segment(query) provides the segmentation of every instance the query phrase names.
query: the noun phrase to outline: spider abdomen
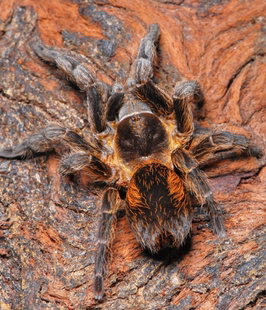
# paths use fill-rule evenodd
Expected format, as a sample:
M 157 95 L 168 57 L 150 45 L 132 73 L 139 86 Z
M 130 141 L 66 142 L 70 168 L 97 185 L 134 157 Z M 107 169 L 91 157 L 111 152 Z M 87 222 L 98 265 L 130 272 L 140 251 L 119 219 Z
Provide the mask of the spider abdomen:
M 129 185 L 126 197 L 127 203 L 127 214 L 130 226 L 134 232 L 137 239 L 144 248 L 148 248 L 151 252 L 156 253 L 166 245 L 169 246 L 169 241 L 171 246 L 180 246 L 184 241 L 190 231 L 191 221 L 191 214 L 190 201 L 189 197 L 186 193 L 183 182 L 176 173 L 161 163 L 152 163 L 144 166 L 137 170 L 132 179 Z

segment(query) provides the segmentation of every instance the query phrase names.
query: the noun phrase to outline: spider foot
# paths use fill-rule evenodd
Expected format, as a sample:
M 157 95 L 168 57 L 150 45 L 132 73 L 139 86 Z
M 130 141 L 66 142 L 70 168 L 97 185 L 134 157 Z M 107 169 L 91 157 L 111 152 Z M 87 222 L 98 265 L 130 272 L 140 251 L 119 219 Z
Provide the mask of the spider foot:
M 220 238 L 222 238 L 226 236 L 226 232 L 222 218 L 218 215 L 217 215 L 211 219 L 212 227 L 214 233 Z
M 94 279 L 94 287 L 93 285 L 94 298 L 97 300 L 101 300 L 103 298 L 104 292 L 104 280 L 102 275 L 96 275 Z
M 198 102 L 202 100 L 203 100 L 203 95 L 201 91 L 199 83 L 195 81 L 185 81 L 187 82 L 177 83 L 174 90 L 174 98 L 176 98 L 184 100 L 190 98 L 195 101 Z

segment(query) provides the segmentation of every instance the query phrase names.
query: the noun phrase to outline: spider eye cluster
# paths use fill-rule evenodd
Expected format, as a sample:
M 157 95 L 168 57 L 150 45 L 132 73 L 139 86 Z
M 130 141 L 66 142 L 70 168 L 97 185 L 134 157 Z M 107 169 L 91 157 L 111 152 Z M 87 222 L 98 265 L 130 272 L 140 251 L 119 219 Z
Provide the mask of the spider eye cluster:
M 147 157 L 155 153 L 159 153 L 163 151 L 167 148 L 169 143 L 167 134 L 163 124 L 157 116 L 151 113 L 137 113 L 123 119 L 118 125 L 116 136 L 116 147 L 118 148 L 121 158 L 128 162 L 129 161 L 134 160 L 140 157 Z

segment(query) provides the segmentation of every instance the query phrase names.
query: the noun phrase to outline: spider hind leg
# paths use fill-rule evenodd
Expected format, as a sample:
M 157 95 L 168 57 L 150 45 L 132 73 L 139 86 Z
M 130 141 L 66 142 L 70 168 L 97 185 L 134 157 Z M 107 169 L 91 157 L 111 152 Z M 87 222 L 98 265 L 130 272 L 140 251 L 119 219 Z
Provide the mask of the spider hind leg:
M 209 215 L 211 220 L 214 233 L 223 238 L 226 234 L 224 226 L 223 221 L 218 211 L 217 204 L 214 200 L 212 192 L 208 184 L 207 179 L 203 171 L 200 170 L 196 161 L 186 150 L 176 149 L 172 154 L 172 161 L 174 165 L 175 170 L 180 177 L 184 180 L 184 185 L 186 189 L 191 195 L 195 196 L 202 205 Z
M 116 214 L 121 204 L 119 193 L 116 189 L 110 188 L 104 194 L 102 201 L 102 213 L 98 233 L 98 244 L 96 252 L 95 266 L 93 287 L 94 293 L 94 298 L 98 300 L 102 299 L 104 292 L 104 277 L 107 268 L 106 265 L 107 258 L 109 254 L 109 249 L 115 234 L 116 218 Z

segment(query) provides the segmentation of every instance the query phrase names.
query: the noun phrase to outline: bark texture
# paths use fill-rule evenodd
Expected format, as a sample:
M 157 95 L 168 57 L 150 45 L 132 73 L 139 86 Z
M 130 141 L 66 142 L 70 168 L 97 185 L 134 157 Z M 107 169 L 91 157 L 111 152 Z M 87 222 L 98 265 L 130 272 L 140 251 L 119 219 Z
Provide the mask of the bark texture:
M 265 266 L 266 174 L 265 159 L 241 158 L 221 162 L 206 169 L 217 201 L 221 201 L 227 236 L 218 240 L 208 227 L 208 219 L 199 212 L 195 214 L 190 247 L 153 257 L 141 250 L 124 217 L 118 220 L 117 233 L 112 250 L 112 260 L 109 265 L 109 274 L 106 278 L 106 296 L 102 304 L 94 301 L 92 291 L 95 239 L 100 198 L 74 186 L 70 182 L 60 186 L 62 205 L 54 204 L 50 199 L 53 189 L 53 178 L 56 173 L 57 157 L 50 156 L 23 161 L 0 161 L 0 309 L 7 309 L 260 309 L 266 308 L 265 291 L 266 287 Z M 19 142 L 27 135 L 50 122 L 56 122 L 78 130 L 89 136 L 84 93 L 78 91 L 54 69 L 40 61 L 31 48 L 33 42 L 39 41 L 82 54 L 100 79 L 110 84 L 124 79 L 135 56 L 141 39 L 151 23 L 158 22 L 161 30 L 158 67 L 155 76 L 160 86 L 171 93 L 175 82 L 182 77 L 199 81 L 206 99 L 201 110 L 195 112 L 195 118 L 201 126 L 244 134 L 265 151 L 266 141 L 266 2 L 262 0 L 244 1 L 179 1 L 72 0 L 1 0 L 0 8 L 0 146 L 5 147 Z

